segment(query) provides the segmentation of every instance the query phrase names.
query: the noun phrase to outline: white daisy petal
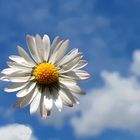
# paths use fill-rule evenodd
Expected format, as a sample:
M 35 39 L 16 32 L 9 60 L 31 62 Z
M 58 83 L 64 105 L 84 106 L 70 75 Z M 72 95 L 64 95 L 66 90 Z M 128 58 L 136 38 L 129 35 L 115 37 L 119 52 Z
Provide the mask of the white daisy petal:
M 63 93 L 63 97 L 65 93 L 65 97 L 66 96 L 71 100 L 72 104 L 75 104 L 76 103 L 73 95 L 70 90 L 66 87 L 61 87 L 61 89 L 59 93 L 61 95 Z M 61 97 L 62 97 L 62 96 L 61 96 Z
M 26 67 L 32 67 L 30 68 L 34 67 L 31 65 L 22 57 L 14 55 L 10 55 L 12 56 L 9 56 L 9 60 L 10 59 L 18 64 L 22 65 Z
M 36 87 L 36 82 L 32 83 L 31 81 L 26 87 L 19 91 L 16 95 L 18 97 L 23 97 L 30 93 L 33 89 L 34 91 L 35 85 Z
M 14 92 L 20 90 L 25 87 L 28 83 L 29 82 L 24 82 L 26 83 L 16 83 L 4 89 L 5 92 Z
M 79 62 L 75 67 L 75 69 L 80 69 L 86 66 L 88 63 L 86 60 L 80 60 Z
M 54 102 L 59 111 L 61 112 L 62 106 L 62 101 L 59 95 L 58 94 L 57 98 L 54 99 Z
M 57 50 L 59 49 L 63 42 L 63 40 L 59 42 L 56 46 L 53 51 L 50 55 L 49 63 L 50 63 L 54 64 L 56 60 L 57 56 Z
M 61 74 L 61 78 L 67 78 L 65 79 L 75 80 L 77 83 L 77 80 L 81 80 L 83 79 L 79 79 L 81 78 L 76 75 L 75 76 L 75 72 L 71 71 L 63 74 Z
M 18 46 L 18 51 L 21 56 L 29 63 L 30 63 L 30 64 L 33 68 L 36 64 L 30 57 L 22 47 Z
M 15 82 L 19 82 L 20 83 L 30 81 L 34 79 L 34 77 L 28 76 L 24 77 L 11 77 L 7 78 L 10 80 L 8 81 Z
M 58 36 L 56 37 L 55 37 L 51 45 L 50 50 L 50 54 L 52 54 L 55 48 L 59 42 L 59 36 Z
M 36 46 L 37 46 L 38 53 L 42 62 L 44 61 L 44 54 L 42 53 L 44 50 L 44 45 L 42 41 L 41 37 L 38 33 L 35 37 Z
M 69 45 L 69 40 L 64 41 L 62 44 L 61 44 L 59 48 L 58 47 L 54 55 L 55 57 L 54 63 L 56 63 L 60 61 L 64 56 L 66 52 Z
M 35 41 L 34 37 L 33 37 L 29 35 L 26 36 L 26 37 L 28 48 L 32 56 L 36 63 L 41 63 L 41 59 L 39 55 Z
M 48 36 L 49 35 L 45 35 L 43 36 L 43 40 L 42 40 L 44 45 L 43 52 L 42 52 L 44 55 L 44 61 L 48 61 L 49 56 L 50 52 L 50 40 Z
M 2 81 L 6 81 L 9 82 L 9 80 L 7 76 L 4 76 L 0 77 L 1 82 Z
M 14 72 L 10 74 L 7 74 L 8 77 L 24 77 L 31 76 L 31 72 L 27 71 L 28 72 L 24 71 L 26 72 L 16 71 L 18 72 Z
M 34 114 L 37 110 L 39 106 L 41 97 L 41 93 L 38 89 L 38 92 L 36 96 L 33 100 L 30 105 L 30 114 Z
M 51 111 L 52 105 L 53 107 L 53 102 L 51 94 L 50 95 L 50 90 L 46 87 L 44 91 L 44 96 L 45 94 L 44 99 L 44 104 L 47 110 L 47 111 Z
M 38 92 L 38 90 L 36 87 L 35 90 L 33 90 L 26 96 L 22 98 L 19 98 L 19 101 L 15 104 L 16 108 L 20 108 L 18 107 L 23 108 L 30 104 L 36 96 Z
M 47 110 L 44 104 L 44 100 L 45 102 L 44 97 L 46 96 L 42 95 L 41 97 L 40 104 L 40 114 L 43 119 L 45 119 L 47 116 Z
M 4 74 L 8 76 L 17 74 L 18 75 L 30 75 L 32 71 L 32 69 L 24 69 L 24 71 L 20 69 L 12 68 L 7 68 L 3 70 L 2 69 L 1 73 Z
M 29 67 L 21 64 L 19 64 L 15 62 L 7 62 L 7 65 L 11 68 L 23 70 L 27 70 L 32 71 L 32 68 Z
M 87 71 L 81 70 L 74 70 L 75 74 L 80 77 L 80 78 L 84 80 L 84 79 L 88 79 L 90 77 L 89 73 L 85 72 Z
M 82 53 L 78 53 L 78 55 L 71 61 L 65 65 L 63 65 L 61 70 L 58 72 L 62 73 L 65 73 L 70 71 L 74 69 L 77 64 L 83 56 L 83 54 Z
M 7 68 L 3 70 L 2 69 L 1 73 L 7 75 L 20 71 L 17 69 L 11 68 Z
M 23 71 L 22 69 L 22 71 L 19 69 L 20 70 L 16 69 L 19 70 L 10 74 L 7 74 L 8 77 L 22 77 L 31 76 L 31 72 L 33 71 L 29 70 L 31 71 L 27 70 Z
M 58 66 L 62 66 L 62 65 L 66 64 L 74 59 L 78 54 L 78 49 L 74 49 L 68 53 L 61 61 L 57 63 Z
M 60 85 L 64 86 L 62 87 L 67 87 L 71 92 L 83 95 L 85 95 L 85 91 L 78 86 L 79 85 L 73 84 L 74 85 L 70 84 L 69 84 L 65 82 L 64 81 L 62 85 L 62 81 Z
M 83 95 L 85 95 L 86 94 L 84 90 L 82 89 L 77 85 L 72 85 L 74 86 L 70 85 L 68 87 L 72 92 L 77 93 Z
M 54 102 L 59 111 L 61 112 L 62 106 L 62 101 L 59 94 L 58 93 L 59 91 L 54 88 L 52 88 L 52 94 Z
M 90 75 L 86 72 L 70 71 L 69 72 L 62 74 L 61 73 L 61 77 L 62 77 L 70 79 L 79 80 L 77 81 L 81 80 L 85 80 L 88 79 Z
M 70 97 L 69 99 L 69 97 L 61 88 L 59 91 L 60 98 L 61 98 L 63 103 L 68 106 L 72 107 L 73 105 L 73 99 L 72 101 Z
M 59 77 L 59 81 L 60 83 L 70 85 L 74 85 L 78 83 L 74 80 L 72 79 L 62 78 L 64 77 Z
M 20 57 L 21 56 L 12 55 L 8 57 L 10 58 L 8 59 L 12 59 L 11 60 L 16 62 L 17 63 L 27 63 L 24 58 Z

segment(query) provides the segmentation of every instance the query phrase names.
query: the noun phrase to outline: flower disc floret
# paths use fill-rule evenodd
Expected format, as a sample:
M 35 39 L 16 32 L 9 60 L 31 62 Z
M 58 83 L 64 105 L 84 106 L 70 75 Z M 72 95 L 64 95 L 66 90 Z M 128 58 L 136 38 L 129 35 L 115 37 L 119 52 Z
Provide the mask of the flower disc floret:
M 52 84 L 56 82 L 57 82 L 59 75 L 57 68 L 52 64 L 46 63 L 40 63 L 42 64 L 37 65 L 33 72 L 33 74 L 35 77 L 35 78 L 39 84 L 47 85 Z

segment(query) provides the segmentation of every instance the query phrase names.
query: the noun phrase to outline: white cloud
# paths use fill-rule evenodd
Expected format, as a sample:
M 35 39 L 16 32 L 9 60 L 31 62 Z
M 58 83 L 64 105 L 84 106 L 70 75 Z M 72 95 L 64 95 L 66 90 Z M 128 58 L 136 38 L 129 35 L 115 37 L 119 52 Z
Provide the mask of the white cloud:
M 71 121 L 73 127 L 74 127 L 75 131 L 78 136 L 96 135 L 99 134 L 108 129 L 116 129 L 134 132 L 135 131 L 140 128 L 140 84 L 139 80 L 137 76 L 140 76 L 140 51 L 136 50 L 133 54 L 133 62 L 131 65 L 130 70 L 134 73 L 126 77 L 121 76 L 119 72 L 108 72 L 104 71 L 100 74 L 104 82 L 104 86 L 97 89 L 93 89 L 86 97 L 82 99 L 81 106 L 79 110 L 81 112 L 81 116 L 77 117 L 77 116 L 73 117 Z
M 19 124 L 11 124 L 9 125 L 0 127 L 0 139 L 5 140 L 38 140 L 33 136 L 32 132 L 32 129 L 28 126 L 23 125 Z
M 102 77 L 105 83 L 105 85 L 101 88 L 97 89 L 93 89 L 90 94 L 89 94 L 84 98 L 83 99 L 81 105 L 82 105 L 80 109 L 81 115 L 80 117 L 73 117 L 71 121 L 77 135 L 80 136 L 84 136 L 95 135 L 99 134 L 105 130 L 108 129 L 117 129 L 133 131 L 140 127 L 140 85 L 138 81 L 135 76 L 131 76 L 127 78 L 122 77 L 118 72 L 111 73 L 107 72 L 102 72 Z
M 140 51 L 138 50 L 134 52 L 133 57 L 133 62 L 131 66 L 131 70 L 135 75 L 140 76 Z

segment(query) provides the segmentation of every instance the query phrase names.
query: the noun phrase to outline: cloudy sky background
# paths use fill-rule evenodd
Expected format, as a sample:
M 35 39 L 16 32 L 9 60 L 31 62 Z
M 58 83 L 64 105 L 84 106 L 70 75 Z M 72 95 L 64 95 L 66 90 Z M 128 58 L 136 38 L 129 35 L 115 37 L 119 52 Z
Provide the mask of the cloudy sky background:
M 15 46 L 20 45 L 27 51 L 25 38 L 26 34 L 34 35 L 38 33 L 42 35 L 46 33 L 50 36 L 51 40 L 57 35 L 59 35 L 61 39 L 70 39 L 70 45 L 69 49 L 77 48 L 84 53 L 84 57 L 89 63 L 86 69 L 91 75 L 90 79 L 80 84 L 87 91 L 87 95 L 80 97 L 81 104 L 72 108 L 65 107 L 61 114 L 54 108 L 51 116 L 44 121 L 40 119 L 38 115 L 30 116 L 29 111 L 29 107 L 19 110 L 13 110 L 12 105 L 16 100 L 15 93 L 5 93 L 2 89 L 10 84 L 1 82 L 0 84 L 0 137 L 5 140 L 72 140 L 139 140 L 140 138 L 139 131 L 140 133 L 140 13 L 140 0 L 134 0 L 68 0 L 14 0 L 10 1 L 2 0 L 0 2 L 0 49 L 0 69 L 6 68 L 6 61 L 8 61 L 8 56 L 12 54 L 18 54 Z

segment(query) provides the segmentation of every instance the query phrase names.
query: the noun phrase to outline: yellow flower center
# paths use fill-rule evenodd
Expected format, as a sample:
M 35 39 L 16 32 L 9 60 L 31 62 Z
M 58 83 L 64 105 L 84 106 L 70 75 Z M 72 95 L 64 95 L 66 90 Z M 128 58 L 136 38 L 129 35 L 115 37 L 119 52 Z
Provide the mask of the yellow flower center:
M 35 78 L 39 84 L 47 85 L 52 84 L 56 82 L 57 82 L 59 74 L 57 68 L 52 64 L 50 64 L 45 62 L 43 63 L 42 63 L 38 65 L 36 65 L 38 66 L 34 69 L 33 74 L 35 77 Z

